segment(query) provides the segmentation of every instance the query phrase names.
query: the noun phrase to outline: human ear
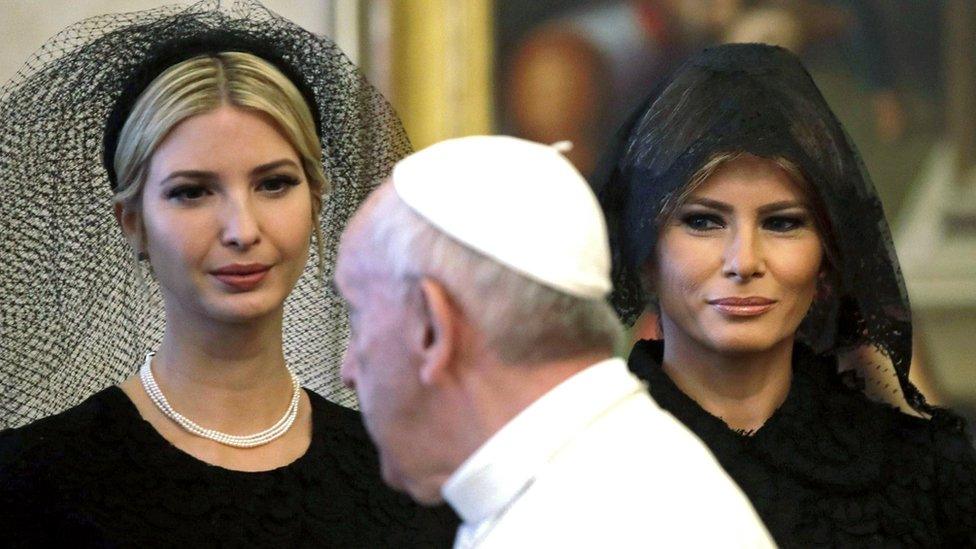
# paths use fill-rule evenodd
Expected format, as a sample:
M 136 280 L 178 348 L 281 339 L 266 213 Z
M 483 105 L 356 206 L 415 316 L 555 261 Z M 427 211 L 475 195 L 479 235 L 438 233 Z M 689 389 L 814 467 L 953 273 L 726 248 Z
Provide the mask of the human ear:
M 817 276 L 816 285 L 816 291 L 814 299 L 821 301 L 831 297 L 833 290 L 832 272 L 827 265 L 822 264 Z
M 423 278 L 420 282 L 420 296 L 423 301 L 423 339 L 420 344 L 422 360 L 420 368 L 420 379 L 424 385 L 433 385 L 450 375 L 457 343 L 460 314 L 447 291 L 441 283 L 429 278 Z
M 638 273 L 640 288 L 648 298 L 656 298 L 657 294 L 657 286 L 658 271 L 657 267 L 659 260 L 655 257 L 656 253 L 648 258 L 641 266 Z
M 134 208 L 125 206 L 124 204 L 116 203 L 113 208 L 116 220 L 131 247 L 137 256 L 141 258 L 146 253 L 143 227 L 140 213 Z

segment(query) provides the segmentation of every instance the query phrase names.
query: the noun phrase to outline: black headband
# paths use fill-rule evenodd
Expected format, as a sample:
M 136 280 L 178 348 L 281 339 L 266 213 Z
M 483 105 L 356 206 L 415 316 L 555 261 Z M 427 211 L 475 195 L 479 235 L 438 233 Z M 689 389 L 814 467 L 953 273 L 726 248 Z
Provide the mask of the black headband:
M 211 56 L 230 51 L 250 53 L 272 64 L 293 83 L 304 98 L 311 112 L 317 135 L 321 137 L 322 131 L 318 105 L 312 90 L 298 71 L 264 42 L 248 35 L 218 30 L 211 30 L 190 39 L 185 38 L 161 43 L 149 57 L 133 71 L 107 118 L 103 140 L 103 161 L 111 187 L 114 191 L 118 184 L 114 161 L 121 131 L 139 97 L 152 82 L 169 67 L 198 56 Z

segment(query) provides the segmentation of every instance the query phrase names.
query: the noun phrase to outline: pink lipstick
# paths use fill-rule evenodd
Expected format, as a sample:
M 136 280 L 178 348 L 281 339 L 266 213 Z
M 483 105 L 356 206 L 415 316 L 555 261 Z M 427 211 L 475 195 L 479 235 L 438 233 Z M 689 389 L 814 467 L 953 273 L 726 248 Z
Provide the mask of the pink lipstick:
M 714 307 L 723 315 L 737 317 L 750 317 L 762 315 L 776 305 L 776 300 L 761 297 L 751 296 L 749 297 L 728 297 L 708 301 L 708 303 Z
M 257 287 L 266 276 L 270 269 L 270 266 L 256 263 L 248 264 L 231 264 L 212 271 L 209 273 L 225 285 L 239 291 L 248 291 Z

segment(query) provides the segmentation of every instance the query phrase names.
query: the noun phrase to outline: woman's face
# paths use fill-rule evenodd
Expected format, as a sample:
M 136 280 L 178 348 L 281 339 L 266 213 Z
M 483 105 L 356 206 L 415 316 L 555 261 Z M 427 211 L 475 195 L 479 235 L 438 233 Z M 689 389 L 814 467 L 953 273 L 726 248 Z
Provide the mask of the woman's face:
M 168 312 L 230 323 L 246 322 L 281 310 L 284 301 L 305 268 L 312 229 L 312 196 L 298 155 L 266 115 L 225 105 L 213 111 L 189 118 L 174 127 L 152 156 L 141 203 L 145 248 L 164 296 Z
M 796 331 L 815 297 L 823 252 L 811 209 L 797 183 L 772 161 L 752 156 L 743 156 L 725 163 L 688 198 L 661 232 L 653 281 L 659 296 L 664 339 L 719 353 L 739 353 L 760 352 L 786 342 L 791 344 Z

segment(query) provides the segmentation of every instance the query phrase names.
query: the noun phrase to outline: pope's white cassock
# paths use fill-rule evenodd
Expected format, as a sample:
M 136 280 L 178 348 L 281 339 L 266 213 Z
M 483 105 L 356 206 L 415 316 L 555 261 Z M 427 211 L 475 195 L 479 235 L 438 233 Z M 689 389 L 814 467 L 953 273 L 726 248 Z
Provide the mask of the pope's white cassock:
M 628 371 L 623 359 L 615 358 L 598 363 L 568 379 L 519 414 L 463 463 L 443 487 L 443 496 L 463 519 L 455 543 L 455 548 L 682 547 L 775 547 L 746 497 L 721 468 L 703 443 L 649 397 L 646 387 Z

